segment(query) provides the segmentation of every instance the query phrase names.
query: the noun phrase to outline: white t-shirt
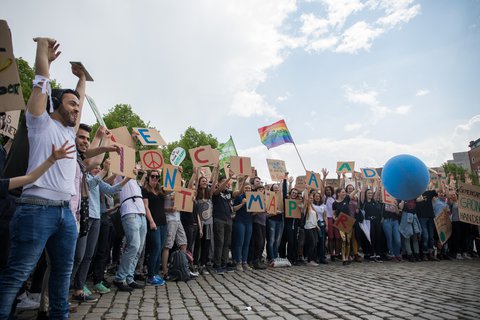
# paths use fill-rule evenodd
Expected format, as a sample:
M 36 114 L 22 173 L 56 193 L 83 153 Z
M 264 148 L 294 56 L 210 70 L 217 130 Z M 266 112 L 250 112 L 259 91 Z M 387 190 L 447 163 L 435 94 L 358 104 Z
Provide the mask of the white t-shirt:
M 134 213 L 145 215 L 146 213 L 142 195 L 141 189 L 136 180 L 131 179 L 124 185 L 119 193 L 120 203 L 122 203 L 120 212 L 122 216 L 127 214 Z M 121 182 L 123 178 L 119 176 L 115 180 L 115 185 Z M 134 196 L 138 196 L 138 198 L 126 200 L 127 201 L 123 202 L 124 200 Z
M 323 222 L 324 220 L 324 214 L 326 207 L 324 204 L 318 205 L 312 204 L 313 209 L 316 211 L 317 215 L 317 217 L 318 221 Z
M 328 197 L 326 201 L 326 208 L 325 208 L 327 212 L 327 218 L 333 218 L 333 210 L 332 206 L 334 201 L 335 203 L 335 199 L 332 197 Z
M 73 127 L 66 127 L 58 121 L 52 119 L 46 111 L 41 116 L 35 116 L 26 111 L 26 121 L 28 129 L 29 149 L 29 158 L 27 174 L 44 162 L 51 154 L 52 150 L 52 143 L 57 149 L 67 141 L 67 145 L 75 144 L 75 133 Z M 38 179 L 34 183 L 24 186 L 23 191 L 23 195 L 29 195 L 52 200 L 70 200 L 72 195 L 76 194 L 74 183 L 76 168 L 76 152 L 69 155 L 73 159 L 63 159 L 58 161 Z
M 181 221 L 181 216 L 179 211 L 174 211 L 176 212 L 164 212 L 166 213 L 166 217 L 167 223 L 173 221 Z M 174 200 L 175 194 L 172 192 L 165 197 L 165 203 L 164 201 L 165 208 L 172 208 L 174 205 Z

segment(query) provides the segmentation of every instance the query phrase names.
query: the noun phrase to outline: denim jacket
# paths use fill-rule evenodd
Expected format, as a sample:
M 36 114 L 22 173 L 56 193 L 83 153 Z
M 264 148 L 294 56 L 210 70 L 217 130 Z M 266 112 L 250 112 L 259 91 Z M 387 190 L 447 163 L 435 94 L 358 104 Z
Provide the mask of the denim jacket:
M 420 223 L 416 214 L 404 211 L 402 214 L 401 221 L 399 226 L 399 230 L 402 235 L 406 238 L 410 238 L 412 235 L 417 234 L 421 234 L 422 230 Z

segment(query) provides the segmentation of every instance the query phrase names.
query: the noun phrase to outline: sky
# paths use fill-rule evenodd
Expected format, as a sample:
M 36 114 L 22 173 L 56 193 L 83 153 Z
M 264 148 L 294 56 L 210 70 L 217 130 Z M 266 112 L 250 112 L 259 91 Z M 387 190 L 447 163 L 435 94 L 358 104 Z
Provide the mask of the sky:
M 102 114 L 119 103 L 130 104 L 135 112 L 157 129 L 167 142 L 177 141 L 188 126 L 210 133 L 222 143 L 232 136 L 240 156 L 250 156 L 260 176 L 269 181 L 266 158 L 283 159 L 289 171 L 296 176 L 306 173 L 293 145 L 287 144 L 269 150 L 259 142 L 258 128 L 284 119 L 307 169 L 319 172 L 326 167 L 333 177 L 337 161 L 355 161 L 355 167 L 380 167 L 393 156 L 406 153 L 419 157 L 427 166 L 436 167 L 451 159 L 453 152 L 467 151 L 469 141 L 480 138 L 480 0 L 445 1 L 381 0 L 277 0 L 91 1 L 26 1 L 3 0 L 0 18 L 7 20 L 12 33 L 15 56 L 24 58 L 33 66 L 35 47 L 32 37 L 51 36 L 60 43 L 62 54 L 52 66 L 51 75 L 66 88 L 75 86 L 77 80 L 70 72 L 69 61 L 81 61 L 96 81 L 87 83 L 87 94 L 94 98 Z M 91 124 L 95 122 L 94 114 L 86 107 L 81 121 Z

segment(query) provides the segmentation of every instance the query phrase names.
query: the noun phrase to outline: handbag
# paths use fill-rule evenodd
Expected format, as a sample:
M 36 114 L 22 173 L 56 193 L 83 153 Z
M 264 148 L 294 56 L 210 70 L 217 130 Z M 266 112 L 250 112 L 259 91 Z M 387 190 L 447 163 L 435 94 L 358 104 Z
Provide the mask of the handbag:
M 87 176 L 86 172 L 85 167 L 79 160 L 77 160 L 80 166 L 81 172 L 82 172 L 81 193 L 79 213 L 79 237 L 87 236 L 89 229 L 89 197 L 87 185 Z

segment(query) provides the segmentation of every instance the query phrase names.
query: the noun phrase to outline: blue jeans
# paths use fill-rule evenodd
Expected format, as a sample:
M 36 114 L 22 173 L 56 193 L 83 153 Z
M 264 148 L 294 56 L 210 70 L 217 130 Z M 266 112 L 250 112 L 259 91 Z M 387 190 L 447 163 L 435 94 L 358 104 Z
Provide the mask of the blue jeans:
M 400 237 L 399 227 L 399 223 L 397 219 L 384 219 L 383 224 L 383 228 L 386 238 L 387 246 L 389 253 L 396 257 L 400 255 L 401 242 Z
M 136 266 L 144 245 L 146 236 L 147 228 L 145 215 L 133 213 L 122 215 L 121 219 L 126 239 L 126 247 L 120 260 L 120 263 L 115 277 L 115 281 L 120 282 L 126 281 L 128 283 L 132 283 L 134 280 L 134 274 Z
M 167 232 L 167 225 L 157 225 L 157 229 L 155 230 L 148 229 L 147 234 L 147 238 L 149 250 L 150 250 L 147 263 L 148 271 L 148 276 L 151 277 L 157 275 L 160 269 L 161 265 L 162 250 L 165 244 Z
M 434 230 L 435 228 L 434 223 L 434 219 L 432 218 L 419 218 L 419 221 L 421 225 L 422 229 L 422 235 L 421 233 L 422 241 L 422 249 L 423 253 L 430 253 L 433 251 L 434 241 Z
M 282 238 L 283 232 L 283 224 L 284 226 L 283 220 L 267 219 L 267 258 L 270 260 L 278 258 L 278 251 L 280 243 Z
M 236 263 L 247 263 L 251 237 L 252 235 L 252 222 L 247 222 L 235 221 L 233 224 L 233 233 L 234 237 L 232 245 L 233 249 L 233 258 Z
M 46 206 L 26 204 L 17 204 L 16 212 L 10 223 L 11 243 L 8 265 L 0 278 L 0 319 L 5 319 L 9 316 L 13 302 L 19 289 L 31 274 L 45 247 L 51 260 L 51 271 L 49 283 L 50 319 L 67 319 L 69 315 L 68 295 L 70 280 L 70 275 L 72 270 L 76 241 L 78 234 L 75 218 L 68 206 Z

